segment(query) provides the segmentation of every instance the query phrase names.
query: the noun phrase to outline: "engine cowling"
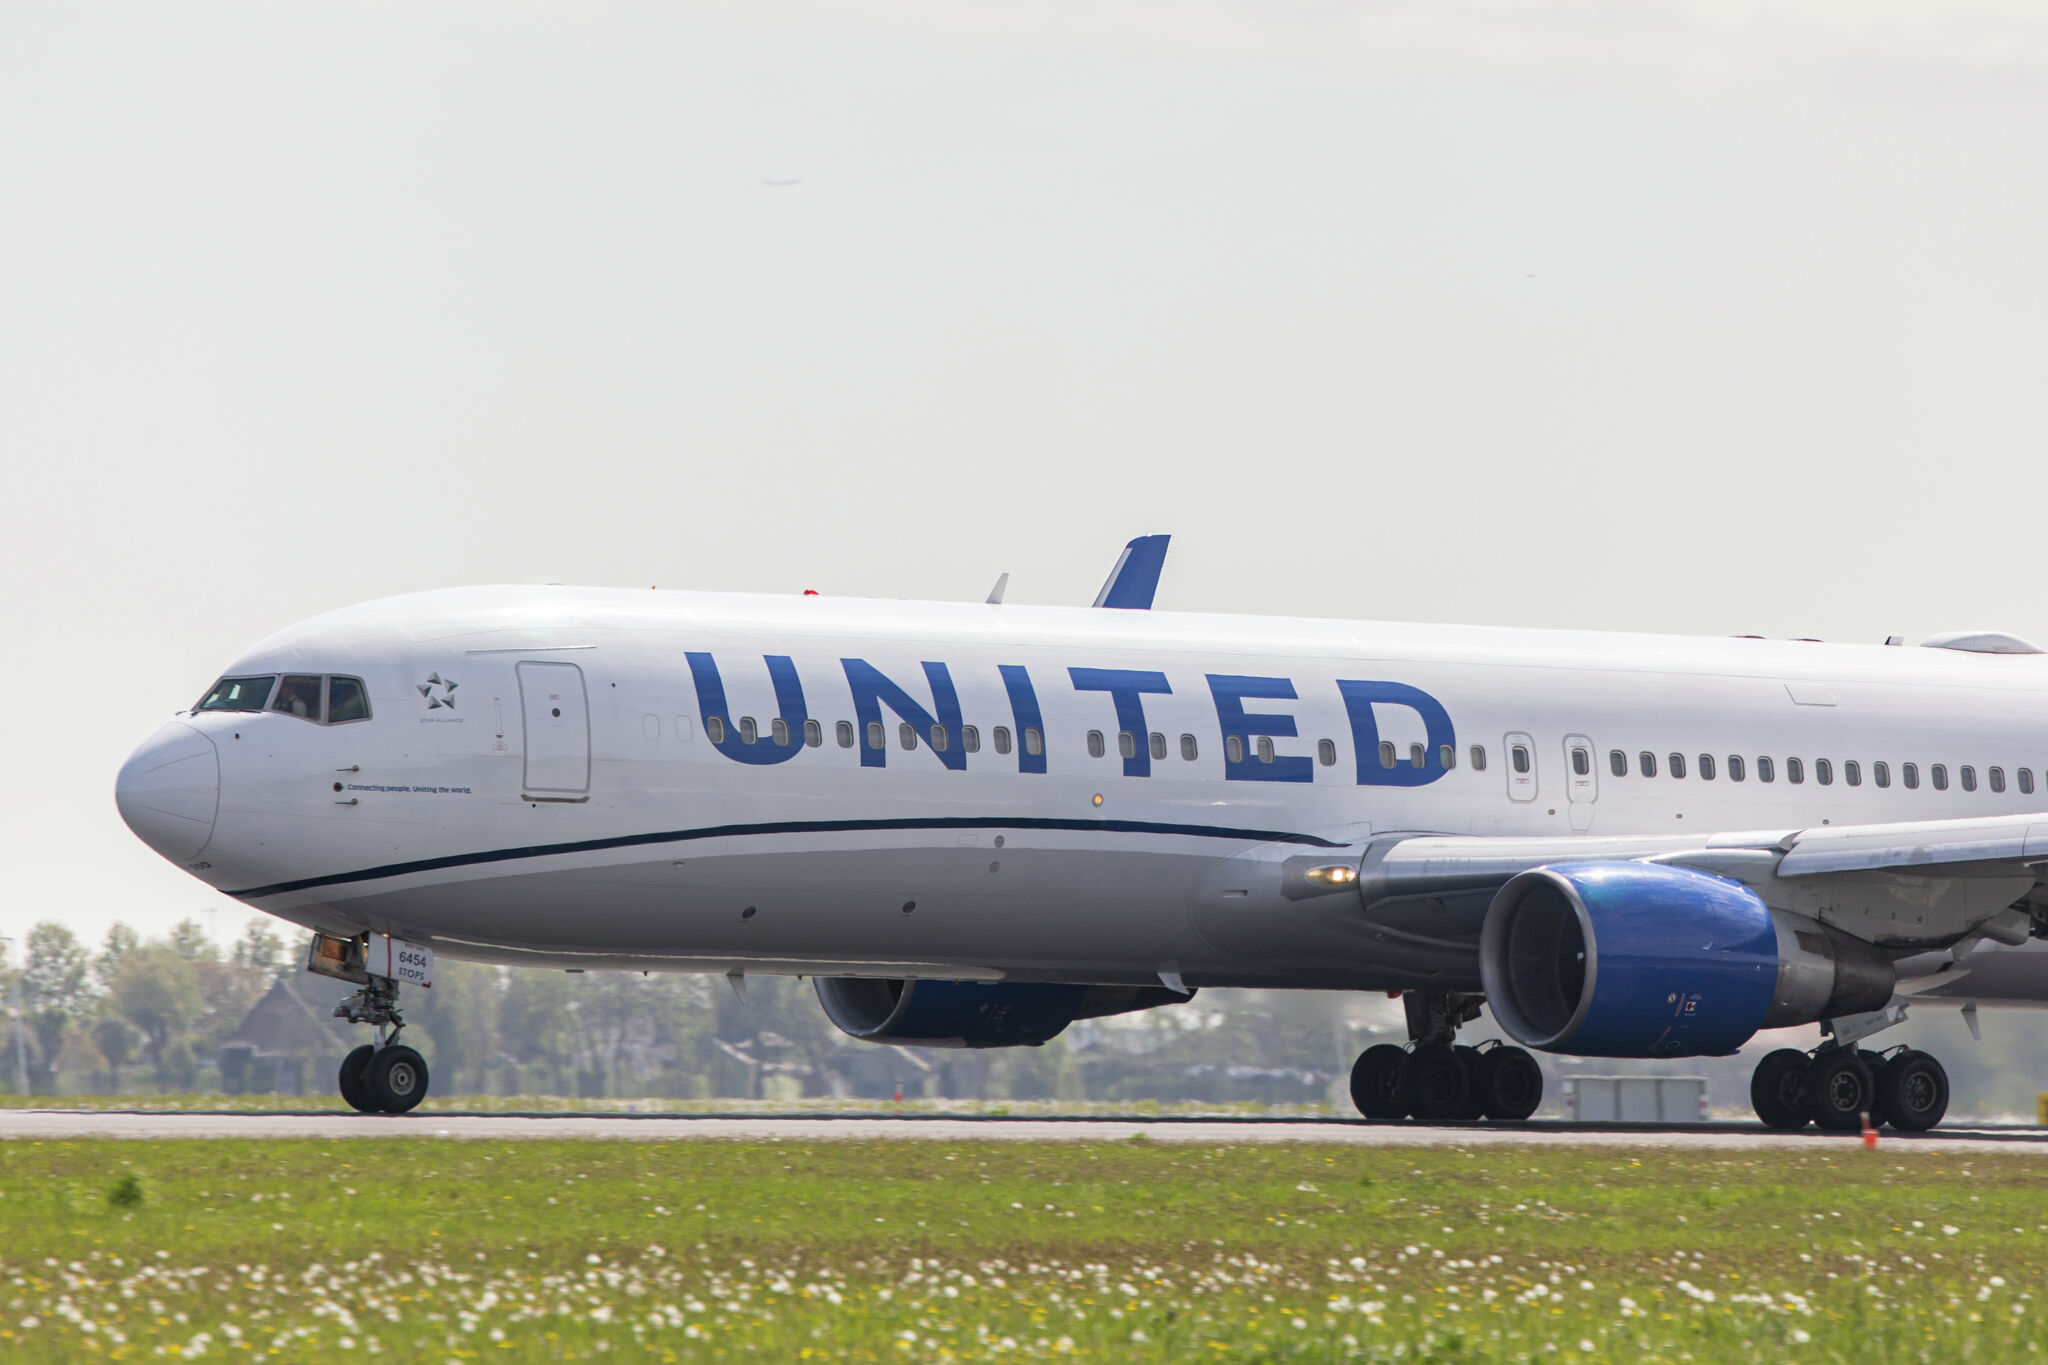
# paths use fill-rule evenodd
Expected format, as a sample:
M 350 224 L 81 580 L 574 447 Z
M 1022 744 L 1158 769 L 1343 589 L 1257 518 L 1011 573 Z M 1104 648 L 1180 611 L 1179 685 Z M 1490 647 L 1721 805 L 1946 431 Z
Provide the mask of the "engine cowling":
M 1505 1031 L 1529 1047 L 1584 1056 L 1671 1057 L 1730 1054 L 1760 1029 L 1794 1025 L 1882 1008 L 1894 992 L 1894 968 L 1876 947 L 1813 919 L 1769 909 L 1748 885 L 1708 873 L 1659 863 L 1611 861 L 1545 866 L 1520 873 L 1501 887 L 1488 908 L 1481 935 L 1480 971 L 1489 1006 Z
M 1051 983 L 980 983 L 926 979 L 820 978 L 815 981 L 818 998 L 831 1021 L 842 1031 L 863 1041 L 916 1047 L 975 1048 L 1042 1045 L 1077 1020 L 1182 1003 L 1192 998 L 1194 991 L 1178 992 L 1162 986 L 1110 986 Z

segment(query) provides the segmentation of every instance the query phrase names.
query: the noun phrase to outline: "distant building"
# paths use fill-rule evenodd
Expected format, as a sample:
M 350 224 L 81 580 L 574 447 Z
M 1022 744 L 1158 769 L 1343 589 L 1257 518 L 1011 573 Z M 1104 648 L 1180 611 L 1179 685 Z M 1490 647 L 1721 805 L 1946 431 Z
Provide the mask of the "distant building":
M 321 1095 L 330 1092 L 341 1060 L 362 1039 L 331 1015 L 332 1000 L 310 1000 L 292 977 L 279 977 L 220 1047 L 218 1061 L 222 1092 L 229 1094 Z

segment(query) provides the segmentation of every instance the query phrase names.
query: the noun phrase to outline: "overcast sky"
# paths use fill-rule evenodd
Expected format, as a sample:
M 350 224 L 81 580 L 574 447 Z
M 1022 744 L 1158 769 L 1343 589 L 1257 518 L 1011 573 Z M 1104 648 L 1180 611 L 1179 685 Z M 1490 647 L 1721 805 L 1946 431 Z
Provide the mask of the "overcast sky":
M 978 600 L 1008 570 L 1011 601 L 1087 603 L 1125 539 L 1172 531 L 1162 608 L 1861 639 L 1988 625 L 2048 639 L 2043 395 L 2048 309 L 2048 15 L 2034 4 L 1091 0 L 886 4 L 8 5 L 0 9 L 0 555 L 6 578 L 0 933 L 56 916 L 96 939 L 116 917 L 153 931 L 212 906 L 225 936 L 243 916 L 133 840 L 110 799 L 120 758 L 259 636 L 334 605 L 427 586 L 543 581 Z

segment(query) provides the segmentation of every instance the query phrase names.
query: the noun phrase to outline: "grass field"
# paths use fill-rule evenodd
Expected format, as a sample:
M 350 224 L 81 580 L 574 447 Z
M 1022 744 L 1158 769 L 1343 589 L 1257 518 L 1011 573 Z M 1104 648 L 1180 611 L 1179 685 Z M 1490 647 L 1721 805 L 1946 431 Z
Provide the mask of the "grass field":
M 431 1139 L 0 1143 L 0 1348 L 11 1361 L 110 1358 L 553 1360 L 625 1354 L 657 1360 L 1250 1360 L 2005 1361 L 2036 1356 L 2048 1332 L 2048 1162 L 2027 1155 L 1970 1157 L 1854 1146 L 1746 1155 L 1549 1147 L 1401 1150 L 1320 1147 L 898 1142 L 475 1142 Z

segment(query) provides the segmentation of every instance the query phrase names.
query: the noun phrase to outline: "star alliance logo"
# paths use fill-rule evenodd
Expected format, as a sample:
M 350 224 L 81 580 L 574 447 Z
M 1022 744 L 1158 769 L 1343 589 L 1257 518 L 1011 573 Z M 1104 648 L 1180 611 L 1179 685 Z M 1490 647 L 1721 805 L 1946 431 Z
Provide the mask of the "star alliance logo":
M 458 684 L 451 680 L 445 680 L 436 672 L 431 672 L 425 683 L 416 685 L 423 698 L 428 701 L 429 710 L 445 708 L 454 709 L 453 693 Z

